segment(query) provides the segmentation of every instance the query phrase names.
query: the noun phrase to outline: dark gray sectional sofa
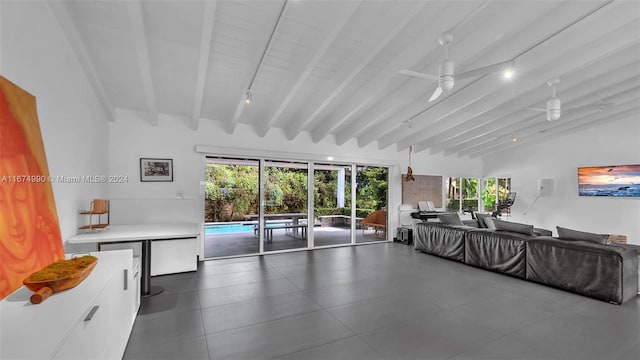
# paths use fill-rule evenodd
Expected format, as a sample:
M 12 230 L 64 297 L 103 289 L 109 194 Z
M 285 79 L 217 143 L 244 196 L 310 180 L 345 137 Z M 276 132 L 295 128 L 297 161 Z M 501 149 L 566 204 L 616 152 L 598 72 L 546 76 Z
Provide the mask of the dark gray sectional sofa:
M 638 257 L 640 253 L 628 246 L 599 244 L 589 241 L 568 241 L 546 236 L 538 236 L 540 232 L 529 234 L 473 227 L 478 223 L 465 222 L 465 225 L 448 225 L 436 222 L 424 222 L 416 225 L 414 232 L 414 242 L 416 250 L 454 260 L 478 267 L 570 291 L 612 303 L 621 304 L 638 295 Z M 541 231 L 546 235 L 551 235 L 549 231 Z

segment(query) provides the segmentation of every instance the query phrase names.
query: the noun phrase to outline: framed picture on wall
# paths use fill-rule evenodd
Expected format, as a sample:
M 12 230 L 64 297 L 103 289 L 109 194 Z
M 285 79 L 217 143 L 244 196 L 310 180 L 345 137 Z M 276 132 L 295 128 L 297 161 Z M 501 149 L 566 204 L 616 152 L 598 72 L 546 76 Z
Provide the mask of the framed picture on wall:
M 173 182 L 173 163 L 172 159 L 144 158 L 140 158 L 140 172 L 141 182 Z

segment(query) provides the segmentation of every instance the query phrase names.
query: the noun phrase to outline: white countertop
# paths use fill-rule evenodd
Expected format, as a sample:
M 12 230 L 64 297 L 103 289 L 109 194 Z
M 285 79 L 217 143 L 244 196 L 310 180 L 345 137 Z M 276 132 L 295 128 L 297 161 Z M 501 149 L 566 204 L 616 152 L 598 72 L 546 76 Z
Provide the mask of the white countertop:
M 165 223 L 161 224 L 143 224 L 121 225 L 110 225 L 104 230 L 87 232 L 76 235 L 68 239 L 68 243 L 75 244 L 105 242 L 135 241 L 144 240 L 152 240 L 199 237 L 201 230 L 199 224 L 195 223 Z

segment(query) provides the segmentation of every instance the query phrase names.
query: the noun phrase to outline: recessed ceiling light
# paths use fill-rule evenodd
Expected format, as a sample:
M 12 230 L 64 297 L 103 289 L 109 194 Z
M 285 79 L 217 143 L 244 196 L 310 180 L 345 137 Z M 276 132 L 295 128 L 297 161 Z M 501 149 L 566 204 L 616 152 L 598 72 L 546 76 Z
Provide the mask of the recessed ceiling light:
M 514 75 L 514 69 L 511 67 L 507 67 L 509 68 L 506 68 L 503 74 L 503 77 L 506 79 L 512 79 Z

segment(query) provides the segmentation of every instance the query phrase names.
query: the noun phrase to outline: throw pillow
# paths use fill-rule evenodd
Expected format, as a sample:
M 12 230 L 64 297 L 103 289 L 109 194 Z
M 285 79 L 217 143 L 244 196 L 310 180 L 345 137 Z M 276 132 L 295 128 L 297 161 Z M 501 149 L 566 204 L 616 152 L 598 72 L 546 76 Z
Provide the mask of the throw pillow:
M 606 244 L 607 242 L 608 235 L 604 234 L 598 234 L 580 231 L 570 229 L 557 226 L 558 236 L 561 239 L 571 241 L 579 241 L 577 240 L 589 241 L 601 244 Z
M 457 213 L 453 213 L 449 214 L 438 214 L 438 217 L 441 223 L 449 225 L 464 225 L 459 216 Z
M 486 228 L 493 230 L 496 230 L 496 226 L 494 222 L 495 218 L 491 217 L 488 217 L 484 219 L 484 222 L 486 226 Z
M 476 216 L 479 224 L 481 228 L 488 228 L 488 226 L 486 222 L 485 223 L 485 219 L 490 218 L 491 218 L 491 214 L 488 214 L 476 213 Z
M 508 231 L 513 232 L 520 233 L 533 236 L 533 225 L 524 224 L 520 223 L 510 222 L 497 219 L 493 220 L 497 231 Z

